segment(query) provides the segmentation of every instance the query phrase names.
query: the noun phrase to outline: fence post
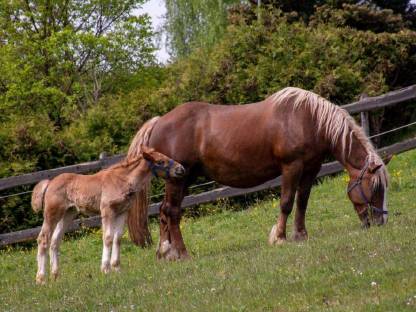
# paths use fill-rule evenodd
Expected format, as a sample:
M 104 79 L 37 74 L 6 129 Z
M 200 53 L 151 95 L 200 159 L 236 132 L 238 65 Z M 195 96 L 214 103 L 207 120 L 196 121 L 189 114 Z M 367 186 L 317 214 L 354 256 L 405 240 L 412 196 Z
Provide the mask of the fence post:
M 365 112 L 361 112 L 360 114 L 361 126 L 363 129 L 366 135 L 369 136 L 370 134 L 369 117 L 369 112 L 367 111 Z M 360 100 L 363 100 L 368 97 L 368 95 L 364 93 L 360 96 Z
M 102 151 L 99 155 L 99 159 L 101 164 L 101 169 L 105 168 L 106 166 L 106 159 L 108 156 L 108 154 L 107 153 L 103 151 L 103 153 Z

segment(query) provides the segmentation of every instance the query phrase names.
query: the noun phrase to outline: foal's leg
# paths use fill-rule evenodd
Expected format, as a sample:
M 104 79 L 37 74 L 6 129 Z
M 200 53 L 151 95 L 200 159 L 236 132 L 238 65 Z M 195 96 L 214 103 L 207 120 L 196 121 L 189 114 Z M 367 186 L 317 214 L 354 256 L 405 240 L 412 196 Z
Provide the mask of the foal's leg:
M 47 252 L 49 248 L 51 237 L 59 220 L 63 217 L 64 212 L 64 208 L 58 206 L 46 205 L 44 213 L 44 221 L 40 232 L 37 240 L 38 244 L 37 260 L 38 264 L 38 269 L 36 277 L 36 284 L 43 284 L 47 281 L 45 279 L 46 273 L 46 267 L 48 259 L 48 255 Z
M 113 241 L 111 255 L 111 266 L 113 270 L 118 272 L 120 269 L 120 248 L 121 240 L 124 230 L 124 228 L 127 216 L 127 212 L 116 217 L 113 224 Z
M 281 244 L 286 241 L 286 225 L 288 217 L 292 210 L 297 187 L 302 173 L 303 164 L 300 162 L 291 162 L 293 163 L 283 166 L 282 171 L 282 183 L 281 190 L 280 209 L 280 213 L 276 223 L 273 227 L 270 233 L 269 238 L 269 244 Z
M 50 250 L 50 260 L 51 272 L 54 279 L 58 278 L 59 272 L 59 247 L 62 239 L 69 225 L 77 213 L 75 209 L 71 209 L 66 211 L 65 215 L 63 217 L 58 223 L 53 233 L 51 241 Z
M 308 238 L 308 236 L 305 224 L 305 218 L 307 206 L 308 201 L 313 183 L 319 171 L 321 166 L 320 165 L 313 169 L 303 172 L 298 188 L 296 202 L 297 206 L 295 214 L 294 228 L 293 235 L 293 239 L 297 241 L 304 240 Z
M 114 216 L 111 214 L 102 214 L 102 220 L 103 242 L 103 249 L 101 267 L 101 271 L 104 273 L 108 273 L 110 270 L 110 263 L 111 251 L 113 240 L 114 233 L 113 230 Z

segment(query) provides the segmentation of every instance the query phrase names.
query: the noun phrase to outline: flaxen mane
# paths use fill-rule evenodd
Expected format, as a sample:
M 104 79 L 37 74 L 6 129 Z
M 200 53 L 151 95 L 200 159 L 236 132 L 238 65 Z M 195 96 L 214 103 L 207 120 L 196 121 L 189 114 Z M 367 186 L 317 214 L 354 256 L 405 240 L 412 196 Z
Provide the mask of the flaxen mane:
M 151 235 L 148 226 L 148 209 L 150 202 L 150 179 L 143 185 L 141 190 L 134 195 L 134 199 L 132 207 L 129 211 L 127 222 L 130 237 L 133 243 L 143 246 L 152 244 Z M 131 143 L 126 158 L 127 160 L 136 158 L 141 155 L 143 145 L 148 145 L 151 133 L 154 126 L 160 117 L 154 117 L 145 123 L 136 134 Z
M 351 144 L 353 135 L 359 141 L 366 150 L 368 155 L 367 157 L 369 162 L 373 161 L 382 162 L 380 157 L 375 150 L 372 144 L 362 129 L 349 114 L 349 113 L 340 107 L 333 104 L 315 93 L 298 88 L 290 87 L 281 90 L 268 98 L 271 103 L 278 105 L 292 105 L 294 110 L 305 108 L 309 110 L 318 123 L 317 133 L 323 133 L 333 147 L 341 144 L 342 152 L 344 159 L 348 158 L 352 149 Z M 374 190 L 378 189 L 381 185 L 387 187 L 388 179 L 387 172 L 383 165 L 382 169 L 377 171 L 377 174 L 373 174 L 372 185 Z M 347 147 L 348 136 L 350 143 Z

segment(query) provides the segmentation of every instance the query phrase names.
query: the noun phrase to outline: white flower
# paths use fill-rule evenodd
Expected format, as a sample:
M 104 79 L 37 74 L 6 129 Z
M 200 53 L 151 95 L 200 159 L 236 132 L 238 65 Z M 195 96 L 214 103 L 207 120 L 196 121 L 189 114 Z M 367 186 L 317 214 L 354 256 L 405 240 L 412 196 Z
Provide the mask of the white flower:
M 374 280 L 373 282 L 372 280 L 371 285 L 373 287 L 377 286 L 377 284 Z

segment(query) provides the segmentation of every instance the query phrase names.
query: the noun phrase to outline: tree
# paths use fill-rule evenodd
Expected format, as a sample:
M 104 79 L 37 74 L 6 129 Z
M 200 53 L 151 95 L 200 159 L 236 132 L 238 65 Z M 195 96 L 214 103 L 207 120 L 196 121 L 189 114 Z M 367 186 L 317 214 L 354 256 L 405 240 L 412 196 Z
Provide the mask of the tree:
M 46 112 L 57 128 L 61 128 L 81 112 L 85 112 L 90 105 L 96 103 L 103 93 L 111 91 L 123 84 L 130 74 L 153 61 L 152 33 L 149 18 L 145 16 L 134 16 L 132 11 L 146 0 L 0 0 L 0 109 L 3 117 L 21 112 Z
M 182 57 L 188 55 L 193 49 L 198 48 L 207 49 L 220 39 L 227 25 L 227 10 L 232 4 L 242 2 L 238 0 L 165 0 L 167 11 L 164 27 L 167 34 L 169 52 L 174 57 Z

